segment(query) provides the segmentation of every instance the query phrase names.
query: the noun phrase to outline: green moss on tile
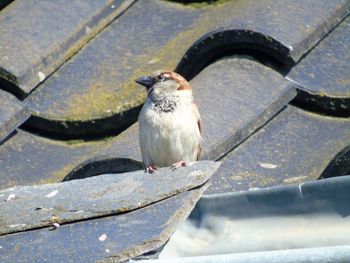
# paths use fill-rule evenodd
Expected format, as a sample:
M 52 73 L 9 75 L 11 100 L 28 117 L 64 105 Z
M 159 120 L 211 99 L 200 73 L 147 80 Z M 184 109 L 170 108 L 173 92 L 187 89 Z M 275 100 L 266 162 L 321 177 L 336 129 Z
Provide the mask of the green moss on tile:
M 117 84 L 114 80 L 119 79 L 121 73 L 116 71 L 112 68 L 103 72 L 101 76 L 96 81 L 89 84 L 84 94 L 79 93 L 73 94 L 66 100 L 61 102 L 60 107 L 48 111 L 47 116 L 43 114 L 39 117 L 61 122 L 70 121 L 70 122 L 89 121 L 106 118 L 126 112 L 131 109 L 142 105 L 146 97 L 146 93 L 143 88 L 135 83 L 135 79 L 143 75 L 147 75 L 156 70 L 161 69 L 165 69 L 174 70 L 176 66 L 193 43 L 209 31 L 213 30 L 214 25 L 232 15 L 226 4 L 216 6 L 214 13 L 219 15 L 213 15 L 213 10 L 203 11 L 196 21 L 186 30 L 174 36 L 161 48 L 152 48 L 144 55 L 133 58 L 133 63 L 141 66 L 133 71 L 132 75 L 125 80 Z M 120 62 L 125 68 L 130 67 L 130 60 L 121 60 Z M 54 112 L 58 118 L 52 117 L 52 112 Z M 220 3 L 231 1 L 214 1 Z M 62 102 L 65 107 L 61 107 Z

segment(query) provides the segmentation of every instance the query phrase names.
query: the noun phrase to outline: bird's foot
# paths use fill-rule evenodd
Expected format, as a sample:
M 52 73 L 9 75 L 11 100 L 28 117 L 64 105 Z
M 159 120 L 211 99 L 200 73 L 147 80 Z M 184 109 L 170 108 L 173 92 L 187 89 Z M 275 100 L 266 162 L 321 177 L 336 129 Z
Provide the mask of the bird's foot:
M 180 162 L 175 162 L 177 163 L 172 164 L 171 168 L 173 171 L 181 167 L 186 167 L 187 165 L 185 161 L 178 161 Z
M 145 172 L 150 173 L 156 172 L 155 171 L 159 168 L 155 165 L 151 165 L 147 167 L 145 171 Z

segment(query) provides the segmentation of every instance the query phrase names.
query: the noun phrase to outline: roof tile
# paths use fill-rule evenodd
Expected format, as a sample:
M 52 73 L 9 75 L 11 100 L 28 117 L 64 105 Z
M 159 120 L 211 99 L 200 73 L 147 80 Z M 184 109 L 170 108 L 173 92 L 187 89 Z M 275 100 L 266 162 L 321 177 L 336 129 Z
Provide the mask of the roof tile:
M 344 118 L 325 117 L 302 110 L 288 104 L 287 108 L 280 113 L 256 133 L 232 151 L 222 159 L 222 165 L 211 179 L 211 187 L 205 192 L 208 194 L 245 190 L 252 188 L 260 188 L 286 184 L 299 183 L 306 181 L 318 179 L 324 170 L 336 154 L 349 144 L 350 140 L 350 119 Z
M 59 0 L 55 1 L 45 0 L 29 0 L 25 1 L 15 1 L 0 12 L 0 23 L 2 26 L 0 30 L 0 76 L 8 82 L 3 82 L 12 93 L 19 94 L 23 96 L 31 92 L 34 88 L 68 59 L 93 37 L 104 27 L 129 6 L 135 0 L 119 1 L 110 0 L 98 1 L 89 0 L 87 1 L 69 1 Z
M 297 99 L 298 105 L 333 114 L 350 116 L 350 79 L 349 75 L 350 69 L 350 16 L 340 24 L 324 39 L 304 58 L 291 71 L 287 77 L 297 84 L 297 88 L 300 90 Z
M 2 141 L 29 117 L 31 113 L 27 109 L 25 105 L 15 98 L 13 95 L 1 90 L 0 91 L 0 146 Z

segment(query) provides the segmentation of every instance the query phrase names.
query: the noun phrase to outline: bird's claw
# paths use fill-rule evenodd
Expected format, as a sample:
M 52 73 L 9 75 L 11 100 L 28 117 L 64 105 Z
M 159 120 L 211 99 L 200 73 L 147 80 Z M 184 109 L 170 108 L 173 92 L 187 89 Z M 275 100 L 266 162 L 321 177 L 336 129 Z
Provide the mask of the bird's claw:
M 186 167 L 187 165 L 185 161 L 181 161 L 177 162 L 173 164 L 172 163 L 171 170 L 173 170 L 173 171 L 181 167 Z
M 145 171 L 147 173 L 151 173 L 155 172 L 158 168 L 156 165 L 151 165 L 147 167 Z

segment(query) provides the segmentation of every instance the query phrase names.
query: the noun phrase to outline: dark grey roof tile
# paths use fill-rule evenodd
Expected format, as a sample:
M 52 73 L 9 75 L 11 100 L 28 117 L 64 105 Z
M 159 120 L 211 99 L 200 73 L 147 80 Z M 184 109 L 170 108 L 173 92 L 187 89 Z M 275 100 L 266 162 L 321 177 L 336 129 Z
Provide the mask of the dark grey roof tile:
M 295 1 L 232 1 L 222 13 L 231 15 L 226 17 L 221 14 L 213 14 L 209 17 L 214 21 L 222 20 L 213 26 L 208 26 L 207 34 L 200 38 L 187 52 L 177 68 L 179 72 L 190 78 L 196 75 L 198 71 L 210 63 L 216 58 L 224 55 L 228 53 L 242 52 L 251 53 L 258 57 L 267 56 L 269 60 L 273 59 L 285 66 L 289 67 L 299 60 L 307 52 L 349 13 L 350 8 L 350 4 L 348 0 L 330 1 L 324 0 L 320 1 L 314 0 L 310 0 L 301 2 Z M 211 16 L 219 16 L 215 19 Z
M 61 225 L 58 229 L 51 231 L 47 228 L 1 236 L 0 241 L 1 250 L 0 259 L 1 262 L 12 262 L 20 258 L 22 262 L 88 262 L 109 261 L 120 262 L 158 248 L 164 244 L 182 221 L 187 217 L 195 204 L 202 194 L 204 187 L 182 193 L 154 204 L 122 215 L 105 217 L 71 224 L 67 224 Z
M 29 112 L 24 104 L 18 100 L 12 95 L 4 91 L 0 90 L 0 146 L 2 141 L 20 125 L 30 116 L 30 112 Z
M 348 161 L 350 119 L 317 115 L 287 104 L 296 94 L 293 84 L 298 82 L 300 90 L 312 95 L 316 105 L 325 106 L 321 95 L 334 99 L 327 107 L 339 110 L 348 98 L 346 77 L 348 48 L 348 19 L 344 21 L 322 41 L 317 43 L 350 12 L 350 1 L 344 0 L 272 1 L 229 1 L 200 8 L 158 0 L 87 2 L 77 1 L 70 4 L 57 2 L 15 1 L 0 12 L 0 23 L 5 25 L 0 36 L 0 64 L 1 86 L 22 97 L 30 93 L 26 99 L 33 116 L 23 127 L 27 132 L 19 129 L 7 140 L 0 144 L 0 185 L 2 189 L 16 185 L 29 185 L 83 178 L 110 172 L 124 172 L 141 169 L 137 123 L 117 136 L 120 131 L 134 122 L 145 97 L 145 91 L 133 82 L 136 78 L 160 68 L 175 69 L 191 80 L 203 123 L 203 158 L 214 159 L 222 158 L 223 164 L 213 177 L 207 195 L 282 184 L 298 183 L 333 174 L 334 169 L 343 173 L 340 161 Z M 105 217 L 111 210 L 102 211 L 105 203 L 98 207 L 101 218 L 92 219 L 95 213 L 73 219 L 85 220 L 80 222 L 56 221 L 64 224 L 54 231 L 48 231 L 48 220 L 36 230 L 27 230 L 19 220 L 10 227 L 21 233 L 0 236 L 0 262 L 10 262 L 19 257 L 28 262 L 39 261 L 75 261 L 122 260 L 134 257 L 163 245 L 177 226 L 189 213 L 205 187 L 176 195 L 154 204 L 141 208 L 135 195 L 126 209 L 140 208 L 127 213 Z M 22 113 L 23 107 L 15 98 L 5 99 L 9 107 L 0 104 L 0 141 L 21 123 L 11 109 Z M 147 201 L 147 191 L 172 193 L 173 184 L 169 183 L 164 188 L 153 183 L 140 198 Z M 63 202 L 87 201 L 76 199 L 79 189 L 77 181 L 64 184 L 77 186 L 63 198 Z M 301 194 L 314 186 L 302 185 L 289 188 Z M 284 79 L 282 75 L 302 59 L 288 77 L 293 83 Z M 2 125 L 1 116 L 17 121 L 9 126 Z M 20 209 L 30 209 L 12 195 L 9 201 L 16 201 Z M 309 69 L 323 74 L 311 82 Z M 140 178 L 149 184 L 153 182 L 142 172 L 138 172 Z M 56 139 L 98 139 L 94 141 L 61 141 Z M 101 31 L 110 22 L 126 9 L 125 13 Z M 19 191 L 33 187 L 28 186 L 5 191 Z M 91 183 L 100 181 L 101 177 L 88 179 Z M 32 16 L 23 17 L 23 9 Z M 250 56 L 231 56 L 238 53 Z M 174 178 L 165 177 L 162 183 Z M 2 133 L 1 126 L 9 128 Z M 259 195 L 258 202 L 266 200 Z M 50 73 L 51 75 L 33 91 Z M 42 188 L 53 189 L 49 184 Z M 159 201 L 153 196 L 151 202 Z M 326 182 L 322 187 L 328 190 Z M 291 196 L 287 189 L 286 196 Z M 281 203 L 275 198 L 273 202 Z
M 302 11 L 298 2 L 290 1 L 287 9 L 284 2 L 268 1 L 245 2 L 231 1 L 203 8 L 186 7 L 179 4 L 156 0 L 139 1 L 94 39 L 78 54 L 55 73 L 27 99 L 34 116 L 28 124 L 31 128 L 47 135 L 75 138 L 105 134 L 120 131 L 135 121 L 137 112 L 145 97 L 144 91 L 133 82 L 138 76 L 149 73 L 160 68 L 174 69 L 187 50 L 192 46 L 176 70 L 188 77 L 195 76 L 189 71 L 194 70 L 197 72 L 229 49 L 235 48 L 241 50 L 252 49 L 281 60 L 290 58 L 296 60 L 305 53 L 345 15 L 349 2 L 344 0 L 326 1 L 321 2 L 312 0 L 305 2 Z M 204 41 L 194 43 L 204 35 Z M 228 30 L 229 35 L 222 34 L 222 30 Z M 217 34 L 205 35 L 209 32 L 216 32 Z
M 329 113 L 341 115 L 350 115 L 350 51 L 350 16 L 339 25 L 323 40 L 299 63 L 291 71 L 287 77 L 297 84 L 299 92 L 296 102 L 300 105 Z
M 130 5 L 135 0 L 119 1 L 106 0 L 102 1 L 68 1 L 60 0 L 56 1 L 44 0 L 40 1 L 34 0 L 28 0 L 26 1 L 15 1 L 0 12 L 0 22 L 1 26 L 0 33 L 0 77 L 8 81 L 2 84 L 13 83 L 7 87 L 13 93 L 24 95 L 32 91 L 34 87 L 41 82 L 83 46 L 103 28 Z
M 218 171 L 211 177 L 211 187 L 207 190 L 206 194 L 211 194 L 274 186 L 284 184 L 299 183 L 319 178 L 323 171 L 332 160 L 334 156 L 346 146 L 350 145 L 350 119 L 327 117 L 304 111 L 293 106 L 289 105 L 286 109 L 281 112 L 261 129 L 232 151 L 221 160 L 222 164 Z
M 191 82 L 201 114 L 203 123 L 203 158 L 216 159 L 227 152 L 271 118 L 294 97 L 295 91 L 287 80 L 271 69 L 248 58 L 232 58 L 218 61 L 205 69 L 195 78 Z M 47 181 L 52 182 L 90 176 L 110 171 L 127 171 L 141 168 L 140 164 L 136 162 L 141 160 L 138 137 L 138 126 L 134 125 L 117 137 L 112 137 L 106 141 L 84 142 L 70 145 L 66 143 L 42 138 L 24 132 L 20 132 L 0 148 L 0 157 L 5 165 L 0 179 L 4 180 L 10 177 L 11 181 L 6 184 L 2 183 L 3 187 L 8 187 L 14 184 L 34 184 Z M 14 168 L 14 163 L 20 163 L 18 167 Z
M 203 125 L 203 153 L 202 158 L 213 160 L 217 159 L 243 140 L 276 114 L 294 97 L 295 91 L 290 84 L 284 78 L 274 71 L 249 58 L 229 58 L 216 62 L 205 69 L 191 81 L 193 88 L 195 100 L 199 107 Z M 125 158 L 137 160 L 141 160 L 138 136 L 138 125 L 135 124 L 118 136 L 119 138 L 114 140 L 91 159 L 80 165 L 68 176 L 72 178 L 79 177 L 84 174 L 89 175 L 90 167 L 107 160 L 112 163 Z
M 170 69 L 175 67 L 181 57 L 196 35 L 199 37 L 201 33 L 191 28 L 194 23 L 204 11 L 180 8 L 164 1 L 153 1 L 146 0 L 139 1 L 101 33 L 82 50 L 54 74 L 29 97 L 27 101 L 29 107 L 35 117 L 27 124 L 35 129 L 50 136 L 52 134 L 78 138 L 84 135 L 91 136 L 97 136 L 120 131 L 135 121 L 138 111 L 133 110 L 141 105 L 145 98 L 144 89 L 135 83 L 135 79 L 144 74 L 148 74 L 160 68 Z M 188 30 L 194 34 L 194 36 L 189 35 Z
M 210 65 L 203 70 L 191 81 L 202 118 L 203 136 L 203 159 L 216 159 L 225 154 L 231 149 L 251 134 L 283 108 L 295 95 L 295 91 L 289 83 L 279 74 L 273 70 L 249 58 L 227 58 L 216 62 Z
M 16 185 L 28 185 L 44 183 L 57 182 L 61 181 L 73 168 L 90 157 L 94 151 L 97 151 L 100 144 L 80 144 L 78 143 L 72 144 L 64 142 L 50 140 L 19 130 L 16 134 L 4 143 L 0 148 L 0 162 L 1 166 L 0 173 L 0 182 L 1 190 Z
M 144 207 L 159 201 L 200 186 L 207 182 L 210 177 L 219 166 L 219 163 L 202 161 L 185 168 L 172 170 L 166 166 L 151 174 L 141 171 L 118 174 L 106 174 L 82 180 L 75 180 L 62 183 L 15 187 L 0 191 L 0 196 L 3 200 L 0 203 L 2 213 L 0 217 L 0 235 L 52 226 L 52 215 L 55 215 L 55 222 L 61 224 L 74 222 L 99 217 L 120 214 Z

